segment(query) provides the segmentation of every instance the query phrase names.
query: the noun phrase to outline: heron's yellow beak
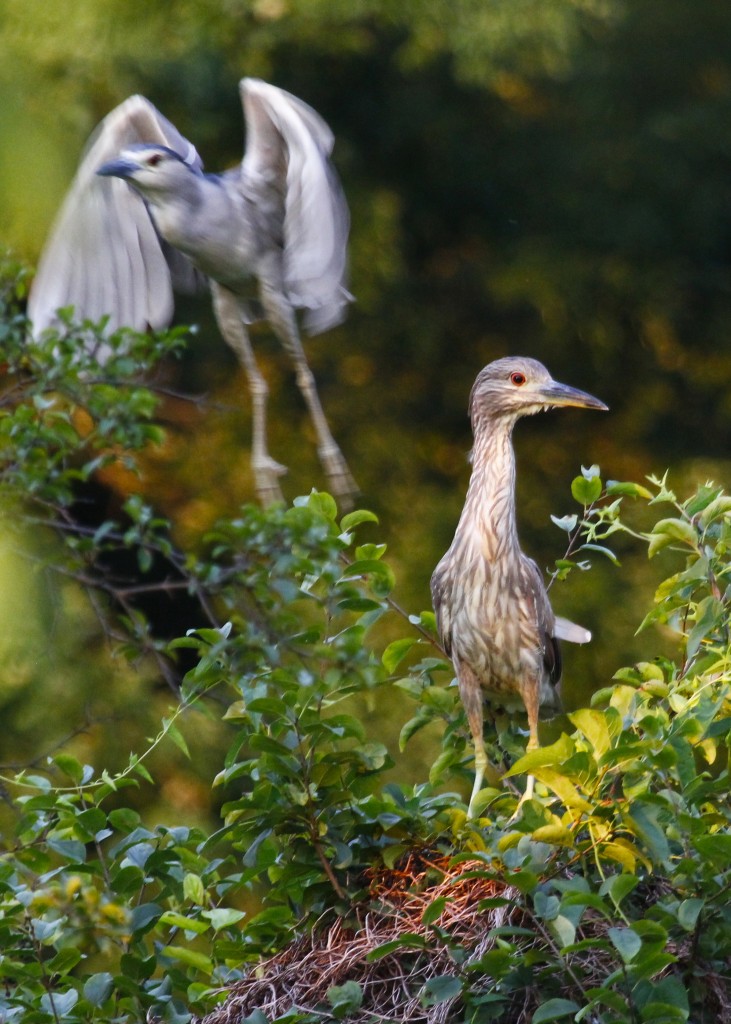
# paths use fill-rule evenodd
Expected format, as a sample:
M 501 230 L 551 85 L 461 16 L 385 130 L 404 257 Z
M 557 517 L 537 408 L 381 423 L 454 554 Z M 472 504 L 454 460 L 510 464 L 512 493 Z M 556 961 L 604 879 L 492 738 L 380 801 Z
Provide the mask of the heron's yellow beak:
M 609 410 L 607 405 L 588 393 L 558 382 L 552 381 L 539 387 L 538 392 L 539 399 L 548 405 L 557 407 L 568 406 L 587 408 L 605 411 Z

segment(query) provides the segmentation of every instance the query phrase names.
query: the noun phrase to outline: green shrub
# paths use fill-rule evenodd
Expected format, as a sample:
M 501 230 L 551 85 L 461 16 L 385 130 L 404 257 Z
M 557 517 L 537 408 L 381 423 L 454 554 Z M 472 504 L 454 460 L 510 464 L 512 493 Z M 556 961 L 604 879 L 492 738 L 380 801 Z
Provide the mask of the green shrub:
M 451 896 L 444 890 L 422 914 L 423 932 L 406 934 L 373 954 L 362 969 L 385 956 L 448 962 L 415 993 L 424 1009 L 439 1007 L 454 1021 L 714 1021 L 728 1019 L 731 948 L 731 841 L 728 768 L 731 498 L 710 483 L 680 502 L 663 481 L 603 484 L 594 466 L 571 486 L 581 511 L 556 523 L 568 533 L 567 556 L 556 561 L 556 579 L 564 578 L 623 533 L 672 562 L 641 628 L 658 624 L 677 639 L 677 659 L 653 658 L 649 631 L 647 659 L 600 682 L 591 707 L 575 711 L 557 741 L 525 756 L 520 723 L 499 715 L 489 740 L 497 763 L 477 821 L 467 821 L 462 797 L 442 787 L 469 780 L 472 756 L 450 669 L 434 640 L 432 614 L 405 617 L 392 599 L 394 581 L 382 544 L 357 540 L 376 518 L 366 510 L 340 518 L 329 495 L 313 493 L 290 508 L 246 509 L 217 525 L 194 552 L 178 551 L 166 522 L 139 496 L 127 503 L 132 527 L 110 520 L 91 534 L 69 520 L 75 481 L 158 440 L 155 391 L 135 381 L 142 365 L 179 344 L 179 336 L 115 335 L 112 359 L 101 368 L 75 344 L 77 327 L 28 349 L 12 289 L 1 319 L 7 371 L 0 411 L 0 488 L 17 516 L 55 539 L 47 557 L 89 591 L 115 586 L 87 573 L 96 556 L 116 544 L 135 548 L 143 571 L 152 556 L 166 558 L 225 626 L 205 624 L 173 644 L 198 656 L 157 736 L 123 765 L 86 765 L 66 750 L 2 778 L 9 808 L 0 864 L 0 1020 L 10 1022 L 133 1022 L 151 1013 L 176 1023 L 213 1009 L 261 958 L 336 925 L 358 931 L 367 915 L 383 912 L 372 879 L 393 878 L 415 852 L 483 884 L 487 879 L 511 895 L 478 900 L 484 951 L 475 959 L 474 935 L 457 937 L 440 923 Z M 183 753 L 202 721 L 223 718 L 230 730 L 213 791 L 223 802 L 220 830 L 152 824 L 127 805 L 131 787 L 153 786 L 149 758 L 163 743 Z M 424 724 L 443 722 L 443 748 L 427 779 L 412 788 L 385 779 L 393 759 L 379 739 L 368 735 L 357 713 L 357 696 L 379 697 L 395 688 L 415 705 L 401 732 L 404 745 Z M 361 977 L 331 988 L 323 1005 L 286 1011 L 281 1020 L 372 1019 Z M 141 619 L 127 641 L 130 652 L 153 644 Z M 526 771 L 539 781 L 534 799 L 517 806 Z M 490 909 L 510 903 L 510 921 L 491 927 Z

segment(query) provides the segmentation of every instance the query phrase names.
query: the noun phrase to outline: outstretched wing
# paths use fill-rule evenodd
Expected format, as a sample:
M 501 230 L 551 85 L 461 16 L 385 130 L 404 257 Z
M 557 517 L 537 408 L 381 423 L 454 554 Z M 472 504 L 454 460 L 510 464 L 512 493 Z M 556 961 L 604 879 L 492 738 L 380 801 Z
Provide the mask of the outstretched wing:
M 329 158 L 334 140 L 329 127 L 313 109 L 290 93 L 256 79 L 245 78 L 240 83 L 247 133 L 246 149 L 242 169 L 244 187 L 252 190 L 260 210 L 274 222 L 268 228 L 274 237 L 282 233 L 285 287 L 292 305 L 305 309 L 304 323 L 310 333 L 316 333 L 342 322 L 351 297 L 345 288 L 349 215 L 343 191 Z
M 76 175 L 43 250 L 29 299 L 28 312 L 34 334 L 55 323 L 58 308 L 73 306 L 75 318 L 97 320 L 108 314 L 110 330 L 126 325 L 143 331 L 148 325 L 158 330 L 171 322 L 173 308 L 173 285 L 179 290 L 194 290 L 201 277 L 185 257 L 162 244 L 141 196 L 119 178 L 96 176 L 97 169 L 131 144 L 145 142 L 163 144 L 176 151 L 190 166 L 201 169 L 201 162 L 194 148 L 150 102 L 137 94 L 124 101 L 103 120 L 89 140 Z

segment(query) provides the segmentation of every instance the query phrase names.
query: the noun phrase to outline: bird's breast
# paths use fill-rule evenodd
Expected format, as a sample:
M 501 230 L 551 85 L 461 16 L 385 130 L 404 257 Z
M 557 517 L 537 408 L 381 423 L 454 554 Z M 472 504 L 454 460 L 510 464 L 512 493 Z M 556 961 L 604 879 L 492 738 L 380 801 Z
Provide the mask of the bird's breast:
M 527 674 L 541 672 L 542 659 L 541 640 L 531 602 L 526 602 L 522 589 L 519 567 L 506 564 L 491 564 L 479 554 L 453 566 L 452 582 L 445 600 L 449 603 L 450 639 L 452 656 L 455 662 L 466 663 L 478 677 L 484 690 L 498 694 L 516 691 L 516 680 Z
M 162 237 L 171 245 L 187 256 L 203 274 L 236 292 L 249 292 L 249 284 L 254 276 L 259 254 L 256 233 L 250 229 L 246 215 L 246 206 L 242 198 L 233 193 L 224 192 L 221 185 L 204 192 L 202 200 L 196 204 L 167 202 L 153 208 L 153 217 Z

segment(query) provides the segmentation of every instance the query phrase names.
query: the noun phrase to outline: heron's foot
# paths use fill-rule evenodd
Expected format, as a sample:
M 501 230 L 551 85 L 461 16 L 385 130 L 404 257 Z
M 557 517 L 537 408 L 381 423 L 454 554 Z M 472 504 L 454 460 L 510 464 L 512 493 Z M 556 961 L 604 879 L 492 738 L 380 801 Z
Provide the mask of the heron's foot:
M 288 468 L 267 455 L 259 458 L 252 459 L 252 469 L 256 494 L 263 507 L 268 507 L 275 503 L 285 501 L 278 481 L 280 476 L 286 474 Z
M 359 490 L 342 453 L 336 444 L 331 443 L 318 448 L 318 456 L 326 475 L 331 493 L 337 498 L 341 508 L 346 510 L 353 507 L 353 500 Z
M 515 821 L 520 815 L 522 805 L 533 798 L 535 783 L 535 777 L 532 775 L 528 775 L 526 781 L 526 787 L 522 795 L 519 800 L 514 812 L 508 820 L 511 822 Z

